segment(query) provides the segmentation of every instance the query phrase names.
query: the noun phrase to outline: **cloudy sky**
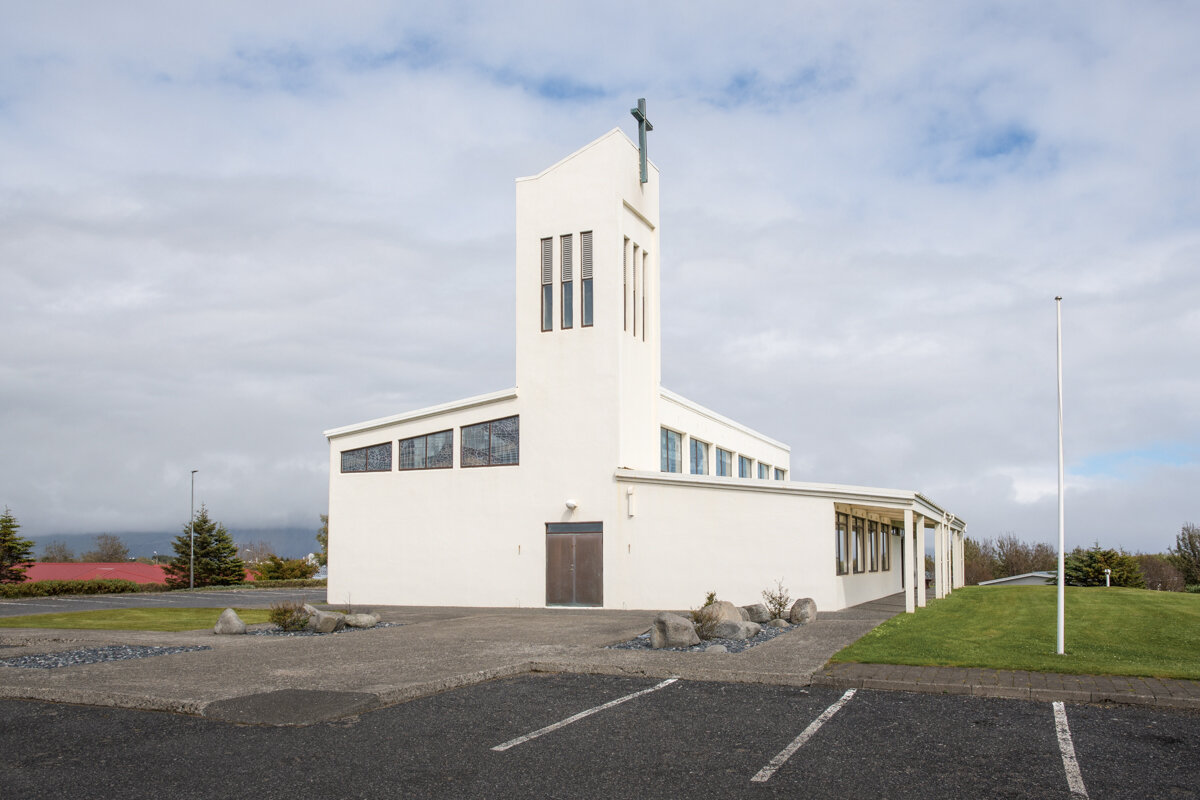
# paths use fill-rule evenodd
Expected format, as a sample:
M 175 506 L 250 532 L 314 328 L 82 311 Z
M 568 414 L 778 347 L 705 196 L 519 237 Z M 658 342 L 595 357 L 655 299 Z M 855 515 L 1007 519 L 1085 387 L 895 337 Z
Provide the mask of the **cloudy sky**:
M 327 501 L 326 429 L 513 385 L 513 178 L 535 173 L 616 125 L 636 135 L 629 108 L 646 96 L 654 128 L 649 153 L 662 172 L 663 385 L 790 444 L 794 479 L 918 489 L 966 519 L 973 537 L 1057 538 L 1055 294 L 1063 299 L 1068 542 L 1162 551 L 1185 520 L 1200 521 L 1200 6 L 1190 2 L 713 4 L 707 3 L 4 3 L 0 18 L 0 496 L 31 534 L 176 529 L 187 521 L 190 469 L 198 469 L 197 496 L 231 527 L 314 526 Z

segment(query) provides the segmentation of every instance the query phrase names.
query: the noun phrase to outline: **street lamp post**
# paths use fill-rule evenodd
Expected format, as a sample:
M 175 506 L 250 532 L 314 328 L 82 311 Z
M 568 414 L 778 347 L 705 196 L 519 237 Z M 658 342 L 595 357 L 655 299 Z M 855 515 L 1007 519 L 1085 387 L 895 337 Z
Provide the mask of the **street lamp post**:
M 194 506 L 194 492 L 195 474 L 199 471 L 196 469 L 191 470 L 191 493 L 190 516 L 190 540 L 189 563 L 189 588 L 194 588 L 194 533 L 195 529 Z
M 1059 535 L 1057 605 L 1057 654 L 1065 655 L 1065 601 L 1064 482 L 1063 429 L 1061 314 L 1061 296 L 1056 296 L 1057 379 L 1058 393 L 1058 509 Z

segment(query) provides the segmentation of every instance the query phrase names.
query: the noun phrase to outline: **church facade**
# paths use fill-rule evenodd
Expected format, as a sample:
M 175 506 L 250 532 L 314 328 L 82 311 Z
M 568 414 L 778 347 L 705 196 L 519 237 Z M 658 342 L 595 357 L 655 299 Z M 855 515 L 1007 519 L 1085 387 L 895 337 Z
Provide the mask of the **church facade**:
M 516 387 L 326 431 L 330 449 L 328 602 L 364 604 L 680 609 L 697 606 L 709 590 L 738 604 L 754 602 L 780 579 L 794 597 L 813 597 L 819 608 L 832 610 L 904 591 L 909 610 L 925 604 L 925 537 L 934 538 L 933 591 L 938 597 L 961 585 L 963 521 L 915 492 L 794 481 L 788 446 L 661 387 L 659 173 L 617 128 L 535 176 L 516 181 Z

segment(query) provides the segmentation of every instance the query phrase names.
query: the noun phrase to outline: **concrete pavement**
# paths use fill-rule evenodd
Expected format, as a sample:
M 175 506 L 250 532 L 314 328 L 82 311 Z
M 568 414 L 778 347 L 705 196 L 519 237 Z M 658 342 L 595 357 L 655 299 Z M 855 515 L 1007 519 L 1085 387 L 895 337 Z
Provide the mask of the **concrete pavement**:
M 1126 693 L 1110 677 L 1082 686 L 1079 676 L 1018 675 L 979 670 L 939 671 L 945 668 L 898 668 L 885 665 L 825 665 L 833 654 L 904 608 L 899 596 L 837 612 L 820 613 L 817 621 L 738 654 L 613 650 L 604 646 L 632 638 L 647 629 L 655 612 L 596 609 L 520 609 L 373 607 L 385 621 L 400 625 L 320 637 L 216 636 L 207 631 L 179 633 L 16 629 L 0 629 L 0 658 L 118 644 L 171 646 L 204 644 L 208 650 L 54 669 L 0 668 L 0 697 L 161 710 L 253 723 L 301 724 L 334 718 L 488 680 L 531 672 L 564 672 L 800 686 L 814 684 L 1091 702 L 1128 702 L 1174 708 L 1200 708 L 1200 683 L 1193 681 L 1144 681 Z M 209 593 L 215 606 L 242 604 L 217 593 Z

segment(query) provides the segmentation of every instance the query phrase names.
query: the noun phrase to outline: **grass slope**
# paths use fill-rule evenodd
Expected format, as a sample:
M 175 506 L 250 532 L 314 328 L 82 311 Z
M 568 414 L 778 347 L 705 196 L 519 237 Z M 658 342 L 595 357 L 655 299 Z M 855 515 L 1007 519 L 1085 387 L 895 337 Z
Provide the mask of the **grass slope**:
M 974 587 L 960 589 L 914 614 L 902 614 L 886 622 L 834 656 L 832 661 L 992 668 L 1084 674 L 1102 674 L 1200 679 L 1200 595 L 1132 589 L 1067 587 L 1065 602 L 1065 656 L 1056 655 L 1056 586 Z
M 63 629 L 181 631 L 205 629 L 212 629 L 224 608 L 148 608 L 144 609 L 126 609 L 31 615 L 0 618 L 0 627 L 11 628 L 59 628 Z M 248 624 L 268 622 L 269 609 L 240 609 L 235 609 L 242 620 Z

